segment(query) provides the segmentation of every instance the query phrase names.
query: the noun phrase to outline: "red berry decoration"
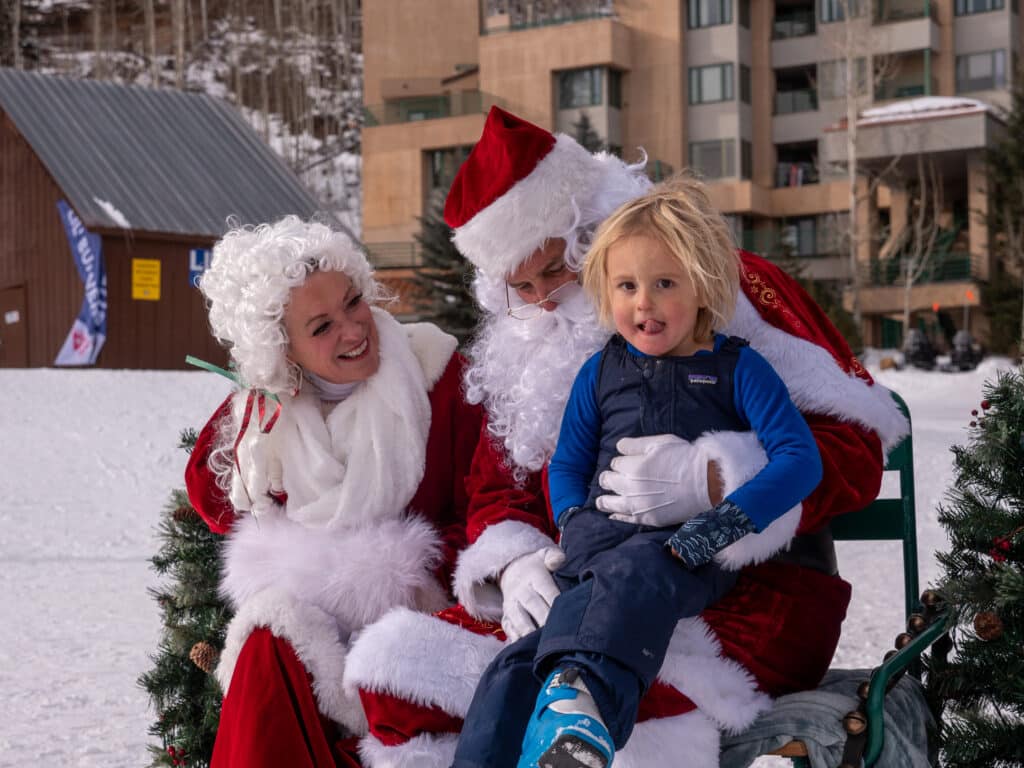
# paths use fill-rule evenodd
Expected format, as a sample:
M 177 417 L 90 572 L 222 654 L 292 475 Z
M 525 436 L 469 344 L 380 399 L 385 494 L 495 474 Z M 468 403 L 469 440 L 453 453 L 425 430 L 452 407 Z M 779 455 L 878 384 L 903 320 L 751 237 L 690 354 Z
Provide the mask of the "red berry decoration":
M 991 403 L 987 400 L 982 400 L 981 405 L 982 409 L 987 410 L 991 407 Z
M 174 757 L 175 753 L 175 749 L 173 745 L 167 747 L 167 751 L 168 755 Z
M 976 409 L 972 409 L 971 414 L 973 416 L 978 416 L 978 410 Z
M 970 426 L 972 427 L 976 427 L 977 425 L 977 421 L 973 420 L 970 422 Z

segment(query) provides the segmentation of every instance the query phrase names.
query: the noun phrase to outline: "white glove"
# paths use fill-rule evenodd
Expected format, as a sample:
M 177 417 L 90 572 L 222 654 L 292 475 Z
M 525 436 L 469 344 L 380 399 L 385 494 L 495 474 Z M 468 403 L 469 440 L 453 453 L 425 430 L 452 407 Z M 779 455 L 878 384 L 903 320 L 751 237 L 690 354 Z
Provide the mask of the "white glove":
M 238 457 L 241 473 L 237 467 L 233 475 L 231 501 L 237 510 L 249 510 L 256 518 L 274 512 L 279 505 L 269 494 L 283 492 L 283 468 L 280 460 L 271 446 L 268 436 L 255 433 L 252 437 L 246 436 L 238 447 Z
M 547 547 L 519 557 L 507 565 L 500 578 L 499 583 L 503 599 L 503 613 L 501 625 L 509 641 L 514 641 L 539 628 L 545 623 L 552 603 L 559 594 L 559 590 L 552 576 L 552 572 L 558 569 L 565 560 L 565 554 L 557 547 Z
M 610 514 L 611 519 L 635 524 L 662 527 L 679 524 L 711 508 L 707 479 L 709 458 L 705 450 L 674 435 L 658 435 L 638 438 L 622 438 L 616 445 L 619 454 L 599 477 L 599 484 L 604 490 L 613 492 L 597 497 L 597 509 Z

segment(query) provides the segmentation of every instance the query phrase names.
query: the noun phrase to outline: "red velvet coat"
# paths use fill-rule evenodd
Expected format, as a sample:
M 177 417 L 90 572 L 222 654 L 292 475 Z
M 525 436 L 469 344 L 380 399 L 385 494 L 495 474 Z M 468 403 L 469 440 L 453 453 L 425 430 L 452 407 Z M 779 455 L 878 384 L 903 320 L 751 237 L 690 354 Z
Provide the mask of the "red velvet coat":
M 224 698 L 212 766 L 357 766 L 354 738 L 343 739 L 335 710 L 339 707 L 341 675 L 329 680 L 320 679 L 299 657 L 317 655 L 303 636 L 297 645 L 275 632 L 272 617 L 268 626 L 252 626 L 234 662 L 228 695 Z M 431 415 L 423 477 L 408 509 L 432 524 L 443 543 L 443 556 L 436 572 L 441 584 L 449 584 L 456 553 L 465 543 L 467 495 L 465 483 L 481 421 L 480 408 L 466 404 L 460 392 L 464 361 L 457 353 L 451 357 L 429 392 Z M 216 484 L 207 462 L 218 422 L 225 414 L 229 403 L 225 403 L 202 430 L 186 470 L 187 491 L 196 510 L 217 533 L 226 533 L 241 523 Z M 322 612 L 310 611 L 300 596 L 284 597 L 283 606 L 301 622 L 306 615 L 311 623 L 323 619 Z

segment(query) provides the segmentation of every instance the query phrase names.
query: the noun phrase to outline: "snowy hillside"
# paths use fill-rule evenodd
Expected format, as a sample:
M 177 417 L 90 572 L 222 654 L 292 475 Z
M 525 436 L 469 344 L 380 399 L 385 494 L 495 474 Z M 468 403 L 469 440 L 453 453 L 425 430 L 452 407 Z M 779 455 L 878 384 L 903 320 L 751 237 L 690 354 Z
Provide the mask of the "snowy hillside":
M 0 590 L 4 594 L 0 635 L 0 766 L 94 766 L 136 768 L 148 764 L 146 731 L 152 716 L 146 697 L 134 680 L 147 668 L 159 634 L 158 610 L 145 591 L 155 581 L 146 564 L 155 547 L 154 529 L 169 489 L 179 485 L 187 456 L 175 447 L 181 427 L 200 426 L 227 392 L 227 381 L 207 373 L 68 370 L 0 370 L 0 389 L 7 395 L 0 416 Z M 935 506 L 952 479 L 950 445 L 964 439 L 970 411 L 980 403 L 982 382 L 1008 361 L 987 361 L 978 371 L 958 374 L 890 371 L 875 374 L 880 382 L 905 396 L 914 417 L 919 537 L 923 584 L 937 575 L 933 552 L 946 546 L 944 533 L 936 523 Z M 841 572 L 855 585 L 855 596 L 836 663 L 849 666 L 871 665 L 878 661 L 902 625 L 901 565 L 898 548 L 843 544 L 839 552 Z

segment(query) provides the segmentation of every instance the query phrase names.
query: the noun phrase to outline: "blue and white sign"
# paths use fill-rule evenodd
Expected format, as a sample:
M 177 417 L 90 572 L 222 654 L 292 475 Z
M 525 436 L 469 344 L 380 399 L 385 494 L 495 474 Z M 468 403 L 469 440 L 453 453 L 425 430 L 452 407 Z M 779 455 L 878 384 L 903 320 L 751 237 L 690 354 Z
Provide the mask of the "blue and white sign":
M 198 281 L 200 277 L 205 271 L 209 263 L 211 252 L 209 249 L 191 249 L 189 257 L 189 284 L 193 287 L 198 287 Z
M 61 200 L 57 204 L 77 270 L 84 286 L 84 295 L 81 309 L 55 361 L 55 365 L 91 365 L 95 363 L 106 339 L 107 297 L 107 281 L 100 237 L 86 230 L 76 213 L 65 201 Z

